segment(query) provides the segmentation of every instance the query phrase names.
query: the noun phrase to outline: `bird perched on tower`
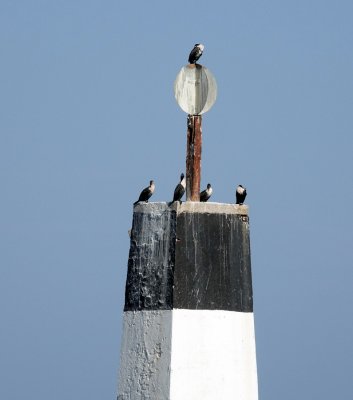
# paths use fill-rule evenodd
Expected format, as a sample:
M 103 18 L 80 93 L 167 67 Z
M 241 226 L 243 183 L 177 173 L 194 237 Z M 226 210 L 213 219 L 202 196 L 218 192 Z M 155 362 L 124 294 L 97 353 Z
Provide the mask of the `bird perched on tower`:
M 206 189 L 200 193 L 200 202 L 207 202 L 211 196 L 213 191 L 211 184 L 208 183 Z
M 148 203 L 149 198 L 151 197 L 154 192 L 155 188 L 155 185 L 153 179 L 152 181 L 151 179 L 150 184 L 148 187 L 144 188 L 140 194 L 139 199 L 133 204 L 135 205 L 139 202 L 145 201 L 144 202 Z
M 196 63 L 203 53 L 204 47 L 204 45 L 202 44 L 195 44 L 189 55 L 188 62 L 191 64 L 196 64 Z
M 247 193 L 246 188 L 241 185 L 238 185 L 237 189 L 236 187 L 236 204 L 242 205 L 244 203 Z
M 183 196 L 185 192 L 186 184 L 186 182 L 184 174 L 182 173 L 180 177 L 180 182 L 176 187 L 174 191 L 173 202 L 177 201 L 181 201 L 181 199 Z

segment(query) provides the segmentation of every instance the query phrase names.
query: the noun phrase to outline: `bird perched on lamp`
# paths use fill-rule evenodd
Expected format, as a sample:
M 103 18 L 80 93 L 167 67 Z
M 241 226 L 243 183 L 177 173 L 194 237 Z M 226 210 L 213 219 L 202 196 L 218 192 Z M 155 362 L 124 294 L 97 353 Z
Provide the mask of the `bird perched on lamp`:
M 203 53 L 204 47 L 204 45 L 202 44 L 195 44 L 189 55 L 188 62 L 191 64 L 196 64 L 196 63 Z

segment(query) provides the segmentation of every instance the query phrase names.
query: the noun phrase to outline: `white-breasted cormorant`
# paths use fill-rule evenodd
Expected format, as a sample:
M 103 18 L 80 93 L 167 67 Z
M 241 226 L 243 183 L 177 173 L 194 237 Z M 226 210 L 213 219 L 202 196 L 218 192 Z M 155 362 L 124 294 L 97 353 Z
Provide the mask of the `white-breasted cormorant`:
M 185 192 L 186 184 L 186 182 L 184 174 L 182 173 L 180 177 L 180 182 L 176 187 L 174 191 L 173 202 L 177 201 L 181 201 L 181 199 L 183 196 Z
M 211 196 L 213 191 L 211 184 L 207 184 L 207 188 L 203 191 L 200 194 L 200 202 L 207 202 Z
M 152 195 L 153 194 L 155 189 L 155 185 L 153 179 L 152 181 L 151 179 L 150 184 L 148 187 L 144 188 L 140 194 L 139 198 L 134 204 L 135 206 L 138 202 L 142 202 L 143 201 L 147 203 L 149 199 Z
M 242 205 L 245 200 L 247 193 L 246 188 L 239 184 L 236 190 L 236 204 Z
M 204 46 L 203 44 L 195 44 L 189 55 L 189 56 L 188 60 L 190 64 L 195 64 L 201 56 L 203 54 Z

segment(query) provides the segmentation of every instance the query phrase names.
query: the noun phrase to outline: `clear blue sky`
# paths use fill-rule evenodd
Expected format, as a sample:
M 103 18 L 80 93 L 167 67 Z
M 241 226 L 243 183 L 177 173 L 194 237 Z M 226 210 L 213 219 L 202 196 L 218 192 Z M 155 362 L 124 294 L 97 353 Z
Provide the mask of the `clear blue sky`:
M 351 399 L 353 391 L 353 327 L 352 316 L 353 294 L 353 46 L 352 0 L 154 2 L 1 0 L 0 5 L 0 302 L 1 318 L 0 341 L 0 398 L 4 400 L 98 400 L 115 399 L 120 346 L 121 324 L 133 202 L 151 178 L 156 181 L 155 201 L 169 201 L 181 171 L 185 171 L 186 117 L 173 98 L 173 82 L 194 43 L 205 43 L 205 53 L 200 61 L 214 73 L 218 84 L 218 100 L 203 120 L 202 186 L 212 182 L 215 202 L 233 202 L 237 183 L 247 186 L 250 210 L 254 297 L 260 400 L 314 400 Z

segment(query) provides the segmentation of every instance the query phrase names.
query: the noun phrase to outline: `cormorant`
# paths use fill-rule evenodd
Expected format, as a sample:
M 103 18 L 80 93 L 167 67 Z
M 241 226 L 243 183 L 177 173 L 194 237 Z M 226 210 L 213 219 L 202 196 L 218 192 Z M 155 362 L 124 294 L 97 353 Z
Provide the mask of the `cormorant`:
M 213 191 L 211 184 L 207 184 L 207 189 L 206 189 L 200 193 L 200 202 L 207 202 L 211 196 Z
M 242 205 L 245 200 L 247 193 L 246 188 L 239 184 L 236 190 L 236 204 Z
M 133 204 L 135 205 L 139 202 L 145 201 L 144 202 L 148 203 L 149 198 L 151 197 L 155 189 L 155 185 L 153 179 L 152 181 L 151 179 L 150 184 L 148 187 L 144 188 L 140 194 L 139 199 Z
M 174 191 L 173 202 L 177 201 L 181 201 L 181 199 L 183 196 L 185 192 L 186 185 L 186 181 L 183 172 L 180 177 L 180 182 L 176 187 Z
M 195 44 L 189 55 L 189 56 L 188 60 L 190 64 L 196 64 L 196 63 L 203 53 L 204 47 L 204 45 L 200 44 Z

